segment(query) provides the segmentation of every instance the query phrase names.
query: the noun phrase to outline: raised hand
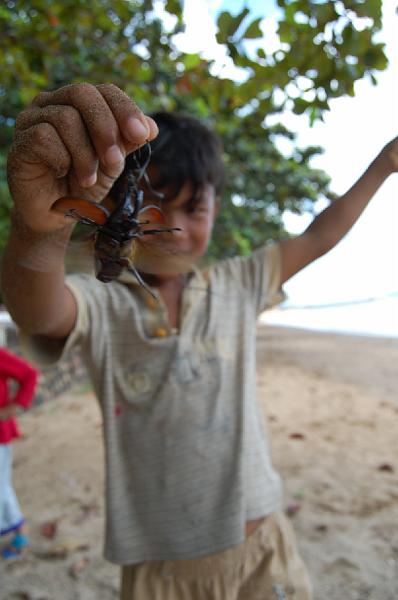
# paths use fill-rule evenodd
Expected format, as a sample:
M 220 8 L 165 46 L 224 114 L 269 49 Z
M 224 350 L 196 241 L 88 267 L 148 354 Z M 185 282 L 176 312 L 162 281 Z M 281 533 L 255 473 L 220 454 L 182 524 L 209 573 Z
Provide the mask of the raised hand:
M 101 202 L 123 169 L 125 156 L 156 136 L 157 128 L 153 120 L 143 114 L 130 98 L 116 86 L 106 84 L 96 86 L 86 83 L 65 86 L 53 92 L 41 92 L 17 119 L 15 135 L 8 159 L 8 182 L 19 217 L 27 227 L 36 232 L 48 233 L 64 227 L 71 220 L 52 209 L 54 202 L 62 196 L 76 196 Z

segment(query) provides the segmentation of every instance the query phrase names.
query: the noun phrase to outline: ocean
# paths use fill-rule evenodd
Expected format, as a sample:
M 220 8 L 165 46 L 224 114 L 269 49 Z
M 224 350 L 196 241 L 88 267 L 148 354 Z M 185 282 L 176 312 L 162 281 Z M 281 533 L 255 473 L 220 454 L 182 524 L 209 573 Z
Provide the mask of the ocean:
M 260 322 L 272 325 L 296 327 L 313 330 L 360 335 L 398 338 L 398 294 L 394 294 L 388 297 L 369 299 L 347 304 L 325 305 L 317 307 L 292 305 L 290 301 L 263 313 L 260 318 Z

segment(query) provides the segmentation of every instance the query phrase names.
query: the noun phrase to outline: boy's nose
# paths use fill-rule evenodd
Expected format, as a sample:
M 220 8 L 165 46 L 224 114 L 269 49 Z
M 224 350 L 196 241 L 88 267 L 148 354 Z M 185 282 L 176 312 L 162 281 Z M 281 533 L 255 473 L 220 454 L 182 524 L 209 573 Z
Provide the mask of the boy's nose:
M 174 233 L 179 236 L 183 233 L 184 229 L 184 220 L 183 215 L 180 215 L 174 212 L 170 212 L 170 213 L 166 215 L 166 222 L 168 227 L 178 229 Z

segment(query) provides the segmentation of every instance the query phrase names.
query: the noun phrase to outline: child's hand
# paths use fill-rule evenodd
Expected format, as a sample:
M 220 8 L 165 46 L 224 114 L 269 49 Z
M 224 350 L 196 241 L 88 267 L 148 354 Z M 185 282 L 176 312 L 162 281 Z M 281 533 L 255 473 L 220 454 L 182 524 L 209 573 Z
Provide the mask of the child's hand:
M 384 166 L 389 174 L 398 171 L 398 136 L 392 140 L 384 147 L 379 156 L 382 161 L 383 166 Z
M 58 91 L 40 93 L 26 110 L 21 113 L 17 120 L 15 137 L 8 157 L 8 181 L 17 212 L 24 223 L 33 231 L 45 233 L 57 230 L 72 221 L 51 209 L 54 202 L 62 196 L 72 196 L 101 201 L 123 169 L 125 156 L 157 135 L 157 127 L 153 120 L 143 114 L 124 92 L 112 85 L 93 85 L 85 83 L 62 87 Z

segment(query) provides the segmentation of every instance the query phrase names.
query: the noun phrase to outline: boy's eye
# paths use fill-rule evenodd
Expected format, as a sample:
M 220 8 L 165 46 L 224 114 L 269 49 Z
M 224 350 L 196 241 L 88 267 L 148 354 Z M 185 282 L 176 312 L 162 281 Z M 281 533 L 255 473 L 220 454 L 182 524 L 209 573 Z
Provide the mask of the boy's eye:
M 188 206 L 187 209 L 188 213 L 193 214 L 206 214 L 208 211 L 208 207 L 207 203 L 203 202 Z

